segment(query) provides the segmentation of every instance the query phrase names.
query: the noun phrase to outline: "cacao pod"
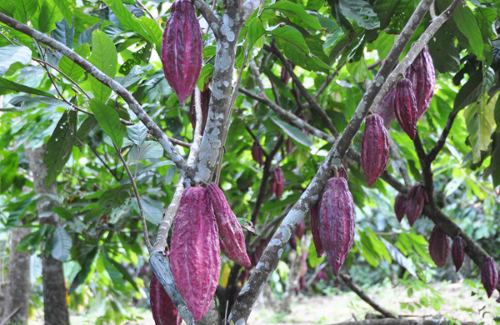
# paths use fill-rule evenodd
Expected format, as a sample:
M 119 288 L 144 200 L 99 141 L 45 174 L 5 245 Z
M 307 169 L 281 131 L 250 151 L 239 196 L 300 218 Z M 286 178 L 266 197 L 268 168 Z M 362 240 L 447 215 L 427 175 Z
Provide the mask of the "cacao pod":
M 284 176 L 281 168 L 279 166 L 274 169 L 273 174 L 273 182 L 271 186 L 272 191 L 278 200 L 279 199 L 280 199 L 283 193 L 284 189 Z
M 453 240 L 452 247 L 451 252 L 452 250 L 452 259 L 457 271 L 461 268 L 462 265 L 464 260 L 465 251 L 465 243 L 462 237 L 460 236 L 455 236 Z
M 315 248 L 316 248 L 317 256 L 321 256 L 324 252 L 320 236 L 320 231 L 321 225 L 319 215 L 319 201 L 318 204 L 311 207 L 310 213 L 311 231 Z
M 378 177 L 382 174 L 386 167 L 389 157 L 389 136 L 384 124 L 383 119 L 377 114 L 371 114 L 366 119 L 366 124 L 364 134 L 362 139 L 361 164 L 365 177 L 369 186 L 372 186 Z
M 218 227 L 221 247 L 225 254 L 232 260 L 246 268 L 251 268 L 251 262 L 246 250 L 245 237 L 242 228 L 230 206 L 223 192 L 217 184 L 208 184 L 207 190 L 215 215 Z
M 416 116 L 417 120 L 422 116 L 429 106 L 430 101 L 433 95 L 435 84 L 435 72 L 432 58 L 426 46 L 410 66 L 406 72 L 406 76 L 412 83 L 413 90 L 416 98 L 417 110 L 417 114 Z
M 165 76 L 169 84 L 175 91 L 180 102 L 183 103 L 188 96 L 192 94 L 200 73 L 202 62 L 202 43 L 200 26 L 191 0 L 176 0 L 172 7 L 172 13 L 167 23 L 163 36 L 162 50 L 161 59 Z
M 347 170 L 343 167 L 339 167 L 337 171 L 337 176 L 344 178 L 347 180 L 348 180 Z
M 178 314 L 178 312 L 175 306 L 172 302 L 170 298 L 166 293 L 161 284 L 153 273 L 150 284 L 150 298 L 151 308 L 154 320 L 156 325 L 180 325 L 182 320 Z
M 252 147 L 252 157 L 256 163 L 257 161 L 257 163 L 262 166 L 264 162 L 263 158 L 264 154 L 263 150 L 259 143 L 256 141 L 254 141 Z
M 488 256 L 484 260 L 481 269 L 481 277 L 482 283 L 487 293 L 487 296 L 490 297 L 497 286 L 499 278 L 496 263 L 492 258 Z
M 384 121 L 384 124 L 386 128 L 388 128 L 395 117 L 394 106 L 394 97 L 396 92 L 396 88 L 394 88 L 389 90 L 380 104 L 376 109 L 375 112 L 376 113 L 381 116 Z
M 280 78 L 284 85 L 287 85 L 290 79 L 290 74 L 289 74 L 287 69 L 283 66 L 281 69 Z
M 417 106 L 415 95 L 413 91 L 413 87 L 411 81 L 407 79 L 403 79 L 397 83 L 396 87 L 396 91 L 393 98 L 393 106 L 396 117 L 401 127 L 407 134 L 413 140 L 416 134 L 417 110 Z
M 185 190 L 182 196 L 176 217 L 173 224 L 172 233 L 170 257 L 173 275 L 180 294 L 182 295 L 195 320 L 200 320 L 208 310 L 218 284 L 221 263 L 218 230 L 213 208 L 205 188 L 196 185 Z
M 431 234 L 429 241 L 429 252 L 431 257 L 437 266 L 441 267 L 445 265 L 450 249 L 449 244 L 448 237 L 445 232 L 444 232 L 437 226 L 435 226 Z
M 200 94 L 200 101 L 202 113 L 202 121 L 201 134 L 203 134 L 208 116 L 209 107 L 211 92 L 207 84 L 204 89 Z M 190 104 L 189 113 L 190 121 L 192 125 L 193 130 L 195 129 L 196 125 L 196 114 L 194 96 L 194 90 L 193 93 L 192 99 Z
M 345 260 L 353 244 L 354 239 L 355 213 L 352 195 L 349 190 L 347 180 L 342 177 L 333 177 L 328 180 L 321 200 L 319 212 L 321 225 L 320 232 L 321 242 L 326 253 L 329 262 L 333 269 L 334 274 L 338 275 L 339 271 Z
M 411 226 L 413 225 L 417 219 L 421 216 L 425 203 L 427 200 L 427 195 L 425 191 L 425 187 L 420 184 L 414 186 L 409 190 L 408 197 L 406 204 L 406 209 L 405 209 L 408 220 Z
M 305 224 L 304 220 L 302 220 L 296 225 L 295 230 L 295 236 L 301 240 L 305 232 Z
M 401 222 L 406 213 L 406 211 L 407 199 L 405 195 L 399 192 L 395 199 L 394 208 L 395 214 L 398 221 Z

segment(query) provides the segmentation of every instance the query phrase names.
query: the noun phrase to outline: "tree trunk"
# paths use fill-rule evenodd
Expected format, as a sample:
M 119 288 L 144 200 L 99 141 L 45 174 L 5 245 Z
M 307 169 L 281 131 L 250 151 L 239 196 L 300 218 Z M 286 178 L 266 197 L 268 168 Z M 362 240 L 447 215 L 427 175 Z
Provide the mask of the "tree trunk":
M 30 230 L 25 228 L 16 228 L 11 231 L 10 247 L 9 270 L 7 287 L 5 291 L 6 295 L 5 298 L 2 323 L 9 324 L 27 324 L 28 310 L 30 291 L 30 254 L 16 251 L 19 243 L 26 235 L 30 233 Z
M 42 252 L 43 300 L 44 298 L 44 321 L 45 325 L 69 325 L 69 315 L 66 300 L 66 289 L 62 262 L 53 258 L 45 252 Z M 40 222 L 46 224 L 57 225 L 58 221 L 57 216 L 52 211 L 52 203 L 50 196 L 56 195 L 56 188 L 54 184 L 46 185 L 46 167 L 43 160 L 45 147 L 35 149 L 28 149 L 26 153 L 28 157 L 30 169 L 33 175 L 33 181 L 36 193 L 41 194 L 37 201 L 37 210 Z

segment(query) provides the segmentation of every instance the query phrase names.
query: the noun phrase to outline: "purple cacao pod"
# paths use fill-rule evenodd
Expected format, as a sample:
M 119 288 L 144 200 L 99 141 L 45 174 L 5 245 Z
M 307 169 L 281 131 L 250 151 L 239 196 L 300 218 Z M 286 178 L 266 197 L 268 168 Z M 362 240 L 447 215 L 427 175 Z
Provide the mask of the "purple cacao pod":
M 152 314 L 156 325 L 180 325 L 182 320 L 178 314 L 178 312 L 175 306 L 172 302 L 170 298 L 166 293 L 161 284 L 153 273 L 150 284 L 150 299 Z
M 438 226 L 435 226 L 431 234 L 429 241 L 429 252 L 431 257 L 437 266 L 442 267 L 445 265 L 450 249 L 449 244 L 448 237 L 445 232 L 441 230 Z
M 341 177 L 333 177 L 328 180 L 321 200 L 319 212 L 321 225 L 320 232 L 321 242 L 326 253 L 329 262 L 333 269 L 333 273 L 337 275 L 346 258 L 353 244 L 354 239 L 355 213 L 354 205 L 352 195 L 349 190 L 347 180 Z
M 285 67 L 282 67 L 281 69 L 280 78 L 283 83 L 283 84 L 287 85 L 290 79 L 290 75 Z
M 162 52 L 161 59 L 165 76 L 169 84 L 175 91 L 180 102 L 183 103 L 188 96 L 192 94 L 201 70 L 202 60 L 202 44 L 200 27 L 193 4 L 190 0 L 176 0 L 172 7 L 172 13 L 168 21 L 163 35 Z
M 283 193 L 284 189 L 284 175 L 281 168 L 279 166 L 273 170 L 273 182 L 271 186 L 273 192 L 277 199 L 280 199 Z
M 423 115 L 428 108 L 429 104 L 434 92 L 435 82 L 435 72 L 432 58 L 426 46 L 410 66 L 406 72 L 406 76 L 412 83 L 413 90 L 416 98 L 417 108 L 417 120 Z
M 344 179 L 348 180 L 348 177 L 347 170 L 342 166 L 338 168 L 337 172 L 337 176 L 339 177 L 346 178 Z
M 319 212 L 319 201 L 318 204 L 311 207 L 310 213 L 311 231 L 313 239 L 317 254 L 317 256 L 321 256 L 324 252 L 322 242 L 321 244 L 320 231 L 321 225 L 320 221 Z
M 420 184 L 414 186 L 409 190 L 408 197 L 406 204 L 406 214 L 410 225 L 413 225 L 417 219 L 421 216 L 425 203 L 427 200 L 427 195 L 425 191 L 425 187 Z
M 405 195 L 401 193 L 398 193 L 395 199 L 394 207 L 394 211 L 397 219 L 400 223 L 401 222 L 406 213 L 406 211 L 407 199 Z
M 201 134 L 203 134 L 208 116 L 209 107 L 211 92 L 207 84 L 204 89 L 200 94 L 200 101 L 202 113 L 202 121 Z M 196 125 L 196 114 L 194 96 L 194 92 L 193 90 L 193 94 L 189 109 L 189 115 L 193 130 L 195 129 Z
M 484 260 L 481 269 L 481 277 L 482 283 L 487 293 L 487 296 L 490 298 L 498 284 L 499 278 L 496 263 L 492 258 L 488 256 Z
M 252 147 L 252 157 L 256 163 L 257 162 L 261 167 L 263 165 L 264 161 L 263 159 L 264 155 L 263 149 L 257 141 L 254 141 Z
M 462 237 L 460 236 L 455 236 L 453 240 L 452 247 L 451 252 L 452 250 L 452 259 L 457 271 L 461 268 L 462 265 L 464 260 L 465 250 L 465 243 Z
M 177 214 L 173 224 L 170 257 L 172 270 L 176 284 L 180 293 L 184 299 L 195 320 L 199 320 L 205 315 L 209 308 L 218 284 L 221 263 L 218 230 L 213 208 L 205 188 L 196 185 L 185 190 L 182 196 Z
M 386 128 L 388 128 L 395 117 L 394 106 L 394 97 L 396 92 L 396 88 L 394 88 L 389 90 L 380 104 L 376 109 L 375 112 L 376 113 L 381 116 L 384 121 L 384 124 Z
M 208 184 L 207 190 L 215 215 L 218 227 L 221 247 L 225 254 L 232 260 L 246 268 L 251 268 L 251 262 L 246 250 L 245 238 L 243 230 L 229 204 L 222 190 L 215 184 Z
M 365 177 L 369 186 L 372 186 L 378 177 L 382 174 L 386 167 L 389 157 L 389 136 L 384 124 L 383 119 L 377 114 L 371 114 L 366 118 L 364 135 L 362 139 L 361 164 Z
M 302 220 L 296 225 L 294 233 L 297 238 L 302 239 L 303 236 L 305 232 L 305 224 L 304 220 Z
M 413 140 L 416 134 L 417 110 L 417 104 L 415 94 L 414 94 L 411 81 L 407 79 L 403 79 L 397 83 L 396 87 L 396 91 L 393 98 L 393 106 L 396 117 L 401 127 L 407 134 Z

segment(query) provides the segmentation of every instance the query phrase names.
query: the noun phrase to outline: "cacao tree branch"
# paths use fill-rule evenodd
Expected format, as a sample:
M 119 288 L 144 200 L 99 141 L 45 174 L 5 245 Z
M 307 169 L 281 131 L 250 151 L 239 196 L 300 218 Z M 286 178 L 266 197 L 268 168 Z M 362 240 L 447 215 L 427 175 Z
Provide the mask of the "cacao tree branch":
M 429 162 L 431 162 L 435 160 L 438 154 L 443 148 L 445 144 L 452 127 L 455 119 L 458 114 L 463 108 L 457 107 L 450 112 L 446 125 L 441 134 L 438 140 L 435 145 L 428 154 L 428 158 Z
M 209 26 L 212 30 L 216 38 L 219 39 L 221 36 L 220 30 L 221 24 L 220 19 L 216 14 L 204 0 L 193 0 L 193 3 L 195 7 L 199 10 L 204 18 L 207 22 Z
M 302 220 L 312 205 L 317 201 L 327 179 L 330 175 L 332 167 L 337 167 L 341 165 L 341 159 L 348 149 L 362 122 L 377 95 L 381 96 L 386 95 L 381 93 L 382 87 L 390 82 L 394 83 L 395 79 L 387 81 L 386 80 L 396 64 L 401 53 L 425 15 L 430 5 L 431 0 L 422 0 L 403 29 L 377 74 L 374 81 L 369 87 L 359 104 L 353 117 L 341 135 L 335 142 L 327 157 L 306 189 L 288 213 L 264 251 L 257 265 L 253 270 L 248 281 L 241 290 L 229 317 L 229 321 L 245 323 L 256 299 L 269 275 L 276 267 L 284 247 L 288 241 L 296 224 Z M 444 12 L 426 30 L 415 44 L 400 65 L 407 66 L 413 61 L 434 34 L 451 15 L 451 11 Z M 455 0 L 451 6 L 457 5 L 460 0 Z
M 165 134 L 151 118 L 128 90 L 119 83 L 105 74 L 91 63 L 66 46 L 54 39 L 0 12 L 0 22 L 1 22 L 20 32 L 29 36 L 35 40 L 48 46 L 67 57 L 80 66 L 97 80 L 106 85 L 124 99 L 134 113 L 149 130 L 151 134 L 155 137 L 162 146 L 169 157 L 181 171 L 181 173 L 185 173 L 190 174 L 187 168 L 185 160 L 179 153 Z

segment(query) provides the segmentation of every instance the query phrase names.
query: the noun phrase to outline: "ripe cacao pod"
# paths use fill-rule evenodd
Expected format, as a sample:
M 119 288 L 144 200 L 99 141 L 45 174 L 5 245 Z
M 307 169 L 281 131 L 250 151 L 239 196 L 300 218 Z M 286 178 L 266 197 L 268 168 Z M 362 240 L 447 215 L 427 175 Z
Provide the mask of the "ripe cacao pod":
M 488 256 L 484 260 L 481 269 L 481 277 L 482 283 L 487 293 L 487 296 L 490 297 L 497 286 L 499 278 L 496 263 L 492 258 Z
M 185 190 L 182 196 L 177 214 L 173 224 L 170 257 L 172 270 L 176 284 L 180 293 L 184 299 L 195 320 L 200 320 L 208 310 L 218 284 L 221 263 L 218 230 L 213 208 L 205 188 L 196 185 Z
M 369 186 L 372 186 L 378 177 L 382 174 L 386 167 L 389 157 L 389 136 L 384 124 L 383 119 L 377 114 L 371 114 L 366 118 L 364 135 L 362 139 L 361 164 L 365 177 Z
M 282 67 L 281 69 L 280 78 L 284 85 L 287 85 L 290 79 L 290 75 L 285 67 Z
M 427 200 L 427 195 L 425 191 L 425 187 L 420 184 L 414 186 L 409 190 L 408 197 L 406 204 L 406 209 L 405 209 L 408 220 L 411 226 L 413 225 L 417 219 L 421 216 L 425 203 Z
M 243 230 L 229 204 L 223 192 L 217 184 L 208 184 L 207 190 L 215 215 L 218 227 L 221 247 L 225 254 L 232 260 L 246 268 L 251 268 L 251 262 L 246 250 L 245 238 Z
M 280 199 L 283 193 L 284 189 L 284 176 L 281 168 L 279 166 L 274 169 L 273 174 L 273 182 L 271 186 L 271 189 L 277 199 Z
M 388 128 L 395 117 L 394 106 L 394 97 L 396 92 L 396 88 L 394 88 L 389 90 L 380 104 L 376 109 L 375 112 L 376 113 L 381 116 L 384 121 L 384 124 L 386 128 Z
M 264 154 L 263 150 L 259 143 L 256 141 L 254 141 L 252 147 L 252 157 L 256 163 L 257 162 L 260 166 L 262 166 L 264 162 L 263 158 Z
M 175 306 L 172 302 L 170 298 L 166 293 L 161 284 L 153 273 L 150 284 L 150 298 L 151 308 L 154 320 L 156 325 L 180 325 L 182 320 L 178 314 L 178 312 Z
M 319 201 L 318 204 L 311 207 L 310 213 L 311 231 L 313 239 L 317 254 L 317 256 L 321 256 L 324 252 L 320 236 L 320 231 L 321 225 L 319 215 Z
M 393 106 L 396 117 L 401 127 L 407 134 L 413 140 L 416 134 L 417 110 L 417 104 L 411 81 L 407 79 L 403 79 L 397 83 L 396 87 L 396 91 L 393 98 Z
M 200 100 L 202 115 L 202 121 L 201 134 L 203 134 L 208 116 L 209 107 L 211 92 L 207 84 L 204 89 L 200 94 Z M 190 121 L 192 125 L 193 130 L 195 129 L 196 125 L 196 114 L 194 96 L 194 90 L 193 93 L 192 99 L 190 104 L 189 113 Z
M 445 265 L 450 249 L 449 244 L 448 237 L 445 232 L 444 232 L 437 226 L 435 226 L 431 234 L 429 241 L 429 252 L 431 257 L 437 266 L 441 267 Z
M 422 116 L 429 106 L 430 101 L 433 95 L 435 84 L 435 72 L 432 58 L 426 46 L 410 66 L 406 72 L 406 76 L 412 83 L 413 90 L 416 98 L 417 110 L 417 120 Z
M 398 193 L 395 199 L 394 207 L 394 211 L 397 219 L 400 223 L 401 222 L 406 213 L 406 211 L 407 199 L 405 195 L 401 193 Z
M 460 236 L 455 236 L 453 240 L 452 247 L 451 252 L 452 250 L 452 259 L 457 271 L 461 268 L 462 265 L 464 260 L 465 250 L 465 243 L 462 237 Z
M 347 180 L 342 177 L 333 177 L 328 180 L 321 200 L 319 212 L 321 225 L 320 232 L 321 242 L 326 253 L 329 262 L 333 269 L 333 273 L 337 275 L 346 258 L 353 244 L 354 239 L 355 213 L 354 205 L 352 195 L 349 190 Z
M 175 91 L 180 102 L 183 103 L 188 96 L 192 94 L 201 69 L 202 61 L 202 43 L 200 26 L 191 0 L 176 0 L 172 7 L 172 13 L 167 23 L 163 36 L 162 50 L 161 59 L 165 76 L 169 84 Z

